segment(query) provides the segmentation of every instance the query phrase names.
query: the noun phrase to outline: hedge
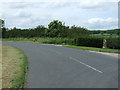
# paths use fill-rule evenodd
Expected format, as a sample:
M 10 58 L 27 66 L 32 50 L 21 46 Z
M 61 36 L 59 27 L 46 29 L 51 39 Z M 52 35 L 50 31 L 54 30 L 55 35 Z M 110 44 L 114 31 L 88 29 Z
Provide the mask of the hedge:
M 102 48 L 103 44 L 103 38 L 89 37 L 83 37 L 75 39 L 76 45 L 79 46 L 84 46 L 93 47 Z
M 112 38 L 111 37 L 106 39 L 107 41 L 107 47 L 109 48 L 116 49 L 120 49 L 120 37 Z
M 75 40 L 75 44 L 78 46 L 84 46 L 93 47 L 102 48 L 103 46 L 103 39 L 105 38 L 94 37 L 81 37 L 76 39 Z M 107 48 L 116 49 L 120 49 L 120 37 L 111 37 L 107 38 L 104 39 L 106 39 L 107 43 L 105 44 L 107 44 Z

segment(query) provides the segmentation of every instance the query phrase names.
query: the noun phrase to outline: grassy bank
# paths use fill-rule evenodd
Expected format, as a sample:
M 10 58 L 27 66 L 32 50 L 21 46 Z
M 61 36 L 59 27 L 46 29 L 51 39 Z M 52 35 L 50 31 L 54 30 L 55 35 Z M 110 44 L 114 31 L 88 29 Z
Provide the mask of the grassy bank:
M 12 47 L 4 45 L 2 47 L 2 78 L 3 76 L 2 81 L 2 88 L 20 88 L 24 87 L 25 79 L 26 74 L 28 69 L 27 70 L 28 66 L 27 58 L 24 53 L 24 52 L 19 49 Z
M 120 50 L 116 49 L 112 49 L 102 48 L 98 48 L 90 47 L 78 46 L 68 45 L 64 45 L 64 47 L 75 48 L 76 49 L 85 50 L 89 50 L 96 51 L 105 52 L 116 53 L 120 53 Z

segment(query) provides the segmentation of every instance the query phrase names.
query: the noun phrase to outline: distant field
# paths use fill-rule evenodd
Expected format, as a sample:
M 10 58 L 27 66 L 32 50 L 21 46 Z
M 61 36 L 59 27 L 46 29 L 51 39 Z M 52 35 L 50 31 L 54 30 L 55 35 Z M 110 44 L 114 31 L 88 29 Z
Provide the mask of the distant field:
M 114 37 L 112 38 L 117 37 L 119 36 L 115 34 L 114 34 L 91 34 L 91 36 L 102 37 L 106 38 L 110 37 Z
M 2 88 L 20 88 L 24 86 L 25 76 L 26 71 L 27 73 L 27 59 L 23 52 L 20 50 L 16 48 L 4 45 L 2 47 Z

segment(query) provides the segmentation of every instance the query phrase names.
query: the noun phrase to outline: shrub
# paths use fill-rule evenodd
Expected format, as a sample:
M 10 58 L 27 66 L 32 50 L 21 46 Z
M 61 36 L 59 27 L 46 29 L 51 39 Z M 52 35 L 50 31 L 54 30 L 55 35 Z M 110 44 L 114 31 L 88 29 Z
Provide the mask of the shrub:
M 105 39 L 107 40 L 107 47 L 109 48 L 116 49 L 120 49 L 120 38 L 116 37 L 117 38 L 113 37 L 115 38 L 110 37 L 110 38 Z
M 89 37 L 82 37 L 75 39 L 76 45 L 79 46 L 84 46 L 93 47 L 102 48 L 103 44 L 103 38 Z

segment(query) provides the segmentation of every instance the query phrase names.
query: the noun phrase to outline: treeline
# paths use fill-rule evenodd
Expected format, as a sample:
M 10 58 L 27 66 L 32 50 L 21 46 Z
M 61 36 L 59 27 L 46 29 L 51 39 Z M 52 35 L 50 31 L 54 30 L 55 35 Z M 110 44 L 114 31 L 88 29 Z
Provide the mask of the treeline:
M 40 37 L 54 37 L 69 38 L 76 38 L 86 36 L 90 35 L 89 34 L 89 30 L 88 30 L 85 28 L 79 27 L 74 25 L 70 27 L 71 26 L 66 26 L 65 23 L 60 22 L 62 21 L 55 20 L 53 21 L 48 24 L 48 28 L 44 27 L 46 26 L 40 25 L 34 28 L 30 29 L 19 29 L 15 27 L 11 29 L 9 29 L 3 28 L 2 31 L 2 37 L 5 38 L 14 38 L 21 37 L 25 38 Z
M 5 38 L 14 38 L 21 37 L 25 38 L 40 37 L 55 37 L 70 38 L 76 38 L 88 36 L 91 34 L 108 34 L 112 35 L 113 34 L 120 35 L 120 29 L 106 30 L 93 30 L 91 31 L 85 28 L 73 25 L 74 26 L 66 26 L 65 23 L 60 22 L 62 21 L 55 20 L 53 21 L 48 24 L 48 28 L 42 25 L 40 25 L 34 28 L 26 29 L 20 29 L 15 27 L 11 29 L 6 28 L 2 28 L 2 37 Z
M 108 34 L 112 35 L 113 34 L 120 35 L 120 29 L 114 29 L 112 30 L 96 30 L 90 31 L 90 34 Z

